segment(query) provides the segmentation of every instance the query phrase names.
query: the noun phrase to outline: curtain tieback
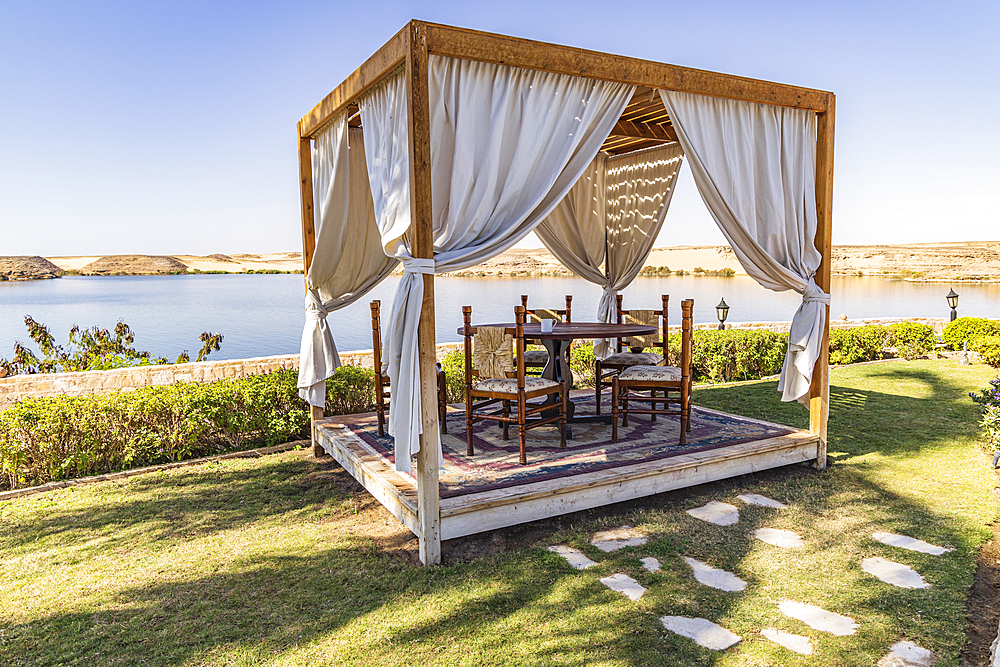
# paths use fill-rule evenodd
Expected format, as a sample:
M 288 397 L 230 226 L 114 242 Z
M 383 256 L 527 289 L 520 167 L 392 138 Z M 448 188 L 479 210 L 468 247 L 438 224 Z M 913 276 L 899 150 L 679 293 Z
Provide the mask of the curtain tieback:
M 433 275 L 435 272 L 435 263 L 433 259 L 422 258 L 404 257 L 401 261 L 404 273 Z
M 316 321 L 325 320 L 330 311 L 325 307 L 317 289 L 308 289 L 305 296 L 305 316 L 307 320 L 314 320 Z
M 831 301 L 831 296 L 818 287 L 812 280 L 807 285 L 805 290 L 803 293 L 803 303 L 810 303 L 817 302 L 829 305 Z

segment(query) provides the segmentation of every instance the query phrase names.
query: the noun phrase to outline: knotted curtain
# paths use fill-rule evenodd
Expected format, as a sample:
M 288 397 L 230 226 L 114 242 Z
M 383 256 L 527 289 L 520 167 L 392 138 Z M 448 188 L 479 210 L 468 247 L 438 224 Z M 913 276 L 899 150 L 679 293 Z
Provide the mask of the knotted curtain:
M 830 298 L 813 280 L 822 258 L 814 243 L 817 227 L 815 188 L 816 117 L 809 111 L 663 90 L 659 92 L 690 164 L 698 190 L 744 269 L 762 286 L 775 291 L 794 290 L 804 297 L 792 320 L 788 348 L 778 387 L 784 401 L 807 402 L 815 362 L 819 358 Z
M 305 278 L 307 289 L 305 300 L 306 319 L 301 340 L 298 382 L 299 395 L 311 405 L 323 407 L 325 403 L 325 382 L 341 364 L 332 333 L 326 321 L 328 314 L 357 301 L 390 274 L 397 262 L 382 251 L 368 180 L 361 129 L 348 128 L 346 113 L 342 113 L 317 134 L 312 150 L 315 252 Z

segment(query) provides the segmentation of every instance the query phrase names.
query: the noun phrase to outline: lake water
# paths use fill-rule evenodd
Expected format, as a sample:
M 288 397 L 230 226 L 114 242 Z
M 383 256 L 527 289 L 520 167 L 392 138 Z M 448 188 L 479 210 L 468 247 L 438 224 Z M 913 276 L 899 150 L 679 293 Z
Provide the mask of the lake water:
M 0 357 L 11 358 L 13 341 L 29 342 L 23 320 L 26 314 L 47 325 L 62 344 L 71 325 L 113 327 L 120 318 L 136 333 L 135 347 L 173 359 L 185 348 L 194 355 L 201 347 L 198 337 L 202 331 L 220 332 L 225 336 L 221 350 L 210 355 L 217 360 L 297 353 L 303 324 L 303 278 L 299 274 L 233 275 L 66 277 L 54 280 L 0 283 Z M 435 282 L 438 342 L 458 341 L 462 305 L 472 305 L 474 322 L 511 321 L 521 293 L 530 295 L 529 306 L 562 308 L 565 294 L 573 294 L 574 321 L 594 321 L 601 288 L 576 277 L 505 278 L 464 278 L 441 276 Z M 689 276 L 639 277 L 624 293 L 626 307 L 658 308 L 660 294 L 671 294 L 671 321 L 679 323 L 681 299 L 695 298 L 695 323 L 716 321 L 714 307 L 723 296 L 731 307 L 728 321 L 789 321 L 801 301 L 793 292 L 776 293 L 763 289 L 748 277 L 703 277 Z M 833 317 L 845 313 L 851 318 L 878 317 L 947 317 L 950 312 L 944 299 L 951 285 L 944 283 L 915 283 L 870 277 L 833 277 Z M 371 348 L 369 301 L 380 298 L 386 313 L 399 279 L 393 275 L 359 301 L 328 318 L 340 351 Z M 958 284 L 954 286 L 960 296 L 959 315 L 1000 318 L 1000 283 Z

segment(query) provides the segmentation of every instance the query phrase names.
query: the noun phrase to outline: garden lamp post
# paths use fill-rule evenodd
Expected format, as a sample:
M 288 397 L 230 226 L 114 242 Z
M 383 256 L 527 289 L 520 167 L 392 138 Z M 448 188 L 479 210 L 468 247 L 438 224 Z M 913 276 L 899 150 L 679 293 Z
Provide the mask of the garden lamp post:
M 730 308 L 722 298 L 719 303 L 716 307 L 717 315 L 719 322 L 718 330 L 725 330 L 725 322 Z
M 954 321 L 957 317 L 957 308 L 959 296 L 953 289 L 951 289 L 946 297 L 948 304 L 951 309 L 950 321 Z

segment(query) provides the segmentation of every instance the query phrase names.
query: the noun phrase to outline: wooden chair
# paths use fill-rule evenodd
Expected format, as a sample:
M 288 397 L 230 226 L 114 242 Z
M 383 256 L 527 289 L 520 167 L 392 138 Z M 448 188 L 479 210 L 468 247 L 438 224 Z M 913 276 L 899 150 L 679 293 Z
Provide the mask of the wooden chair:
M 560 432 L 560 447 L 566 447 L 566 428 L 567 394 L 565 383 L 525 375 L 523 325 L 526 310 L 521 306 L 515 306 L 516 325 L 512 328 L 492 327 L 471 327 L 472 306 L 463 306 L 464 332 L 467 454 L 471 457 L 474 453 L 472 428 L 475 422 L 486 420 L 502 423 L 504 440 L 509 439 L 509 426 L 514 423 L 518 426 L 519 448 L 519 464 L 526 465 L 526 438 L 528 429 L 558 421 Z M 541 412 L 552 410 L 555 406 L 541 402 L 532 403 L 528 400 L 558 395 L 558 415 L 543 417 Z M 511 406 L 516 405 L 516 414 L 511 414 Z M 473 369 L 473 356 L 476 363 Z
M 526 322 L 532 323 L 539 322 L 543 319 L 552 319 L 559 323 L 563 322 L 571 323 L 572 319 L 571 313 L 572 295 L 565 295 L 565 309 L 539 309 L 531 310 L 527 307 L 528 295 L 521 295 L 521 304 L 525 311 Z M 534 373 L 545 367 L 548 361 L 548 350 L 525 350 L 525 366 Z
M 694 299 L 682 300 L 681 360 L 679 368 L 663 365 L 633 365 L 612 376 L 612 442 L 618 442 L 618 414 L 622 414 L 622 426 L 627 426 L 629 413 L 650 414 L 653 421 L 657 415 L 675 415 L 680 417 L 680 445 L 686 444 L 686 435 L 691 429 L 690 416 L 693 312 Z M 649 403 L 649 409 L 630 408 L 630 402 Z M 649 391 L 648 396 L 638 392 Z
M 656 325 L 662 323 L 661 330 L 658 334 L 614 339 L 615 352 L 606 358 L 596 360 L 595 377 L 595 392 L 596 414 L 601 414 L 601 394 L 606 389 L 611 389 L 613 378 L 626 368 L 637 365 L 665 365 L 669 355 L 668 314 L 669 295 L 661 295 L 661 310 L 622 310 L 623 297 L 619 293 L 616 300 L 616 323 L 626 323 Z M 643 352 L 646 347 L 660 348 L 660 352 Z
M 370 304 L 372 323 L 373 349 L 373 364 L 376 372 L 375 384 L 376 408 L 378 423 L 377 430 L 378 436 L 384 436 L 386 415 L 390 396 L 389 389 L 390 378 L 382 367 L 381 355 L 382 351 L 382 343 L 380 321 L 380 300 L 373 300 Z M 439 421 L 441 432 L 447 433 L 446 413 L 447 399 L 447 390 L 446 377 L 440 363 L 436 363 Z

